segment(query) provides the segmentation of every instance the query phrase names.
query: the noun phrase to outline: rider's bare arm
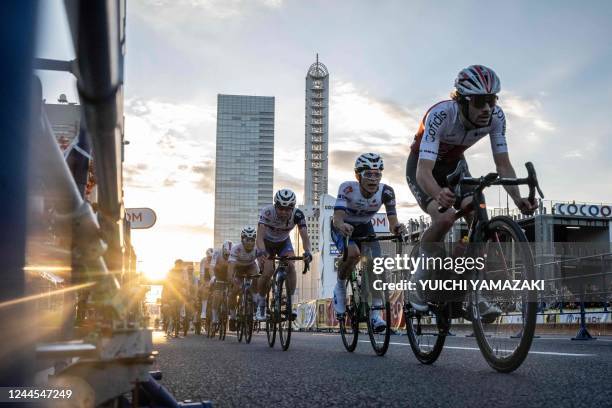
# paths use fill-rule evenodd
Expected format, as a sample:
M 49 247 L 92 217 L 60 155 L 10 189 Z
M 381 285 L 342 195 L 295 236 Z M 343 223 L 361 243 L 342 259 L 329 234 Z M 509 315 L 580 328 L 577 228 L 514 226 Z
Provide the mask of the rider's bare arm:
M 433 169 L 435 165 L 435 161 L 420 158 L 418 161 L 416 175 L 417 182 L 422 189 L 431 197 L 437 197 L 441 189 L 441 188 L 436 181 L 433 175 Z
M 515 204 L 523 214 L 531 214 L 537 207 L 537 202 L 531 202 L 526 198 L 521 197 L 519 186 L 509 186 L 505 185 L 504 188 L 512 198 Z M 499 153 L 494 155 L 494 159 L 498 175 L 503 178 L 516 178 L 516 174 L 510 161 L 508 153 Z
M 398 220 L 397 215 L 390 215 L 392 216 L 388 216 L 390 230 L 393 234 L 394 233 L 396 229 L 400 224 Z
M 353 229 L 351 225 L 345 223 L 344 221 L 346 214 L 345 210 L 341 209 L 334 210 L 333 219 L 333 225 L 336 229 L 342 233 L 347 236 L 351 234 Z
M 333 214 L 333 224 L 336 229 L 340 229 L 341 227 L 344 223 L 344 218 L 346 214 L 347 213 L 343 210 L 335 210 Z
M 303 228 L 299 228 L 299 233 L 302 239 L 304 250 L 308 252 L 311 252 L 311 245 L 306 227 L 301 227 Z
M 229 262 L 228 265 L 228 278 L 231 282 L 233 280 L 235 272 L 235 262 Z
M 438 205 L 449 209 L 453 205 L 455 198 L 453 192 L 449 189 L 440 187 L 433 175 L 433 169 L 436 161 L 420 158 L 417 164 L 416 178 L 419 185 L 428 195 L 434 198 Z
M 263 251 L 265 250 L 264 237 L 266 232 L 266 228 L 267 228 L 265 225 L 260 223 L 257 228 L 257 232 L 256 245 L 257 249 Z
M 496 166 L 496 170 L 500 177 L 505 178 L 516 178 L 516 174 L 511 163 L 509 158 L 509 154 L 506 152 L 504 153 L 499 153 L 494 155 L 494 161 Z M 521 199 L 520 191 L 518 186 L 513 186 L 505 185 L 504 188 L 508 193 L 511 197 L 515 203 Z

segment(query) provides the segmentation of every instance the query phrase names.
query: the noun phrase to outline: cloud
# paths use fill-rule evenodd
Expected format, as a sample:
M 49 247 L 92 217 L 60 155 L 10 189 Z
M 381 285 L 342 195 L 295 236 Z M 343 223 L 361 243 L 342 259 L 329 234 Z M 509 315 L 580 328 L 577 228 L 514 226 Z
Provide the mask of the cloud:
M 392 141 L 397 138 L 404 138 L 416 131 L 422 112 L 412 110 L 393 101 L 372 96 L 367 90 L 361 89 L 351 82 L 337 80 L 333 82 L 332 86 L 330 114 L 333 118 L 330 131 L 334 136 L 341 135 L 340 141 L 351 141 L 356 137 L 373 136 L 383 140 Z
M 164 225 L 159 227 L 159 231 L 180 233 L 197 234 L 213 234 L 214 228 L 209 225 L 201 224 L 173 224 L 171 225 Z
M 152 18 L 157 15 L 158 18 L 170 16 L 184 23 L 189 22 L 194 25 L 198 19 L 215 19 L 224 20 L 244 17 L 249 14 L 259 10 L 271 10 L 281 8 L 284 2 L 283 0 L 146 0 L 139 2 L 145 7 L 139 7 L 139 9 L 148 10 L 147 17 Z
M 176 185 L 177 181 L 170 178 L 166 178 L 163 183 L 163 186 L 166 187 L 171 187 L 175 185 Z
M 294 191 L 300 195 L 301 193 L 303 200 L 303 195 L 304 181 L 303 177 L 298 178 L 288 173 L 283 171 L 278 168 L 275 168 L 274 173 L 274 180 L 275 190 L 282 188 L 288 188 Z M 298 201 L 301 199 L 298 197 Z
M 147 170 L 150 167 L 145 163 L 134 163 L 132 164 L 124 164 L 123 169 L 123 182 L 127 188 L 132 188 L 147 189 L 151 187 L 148 183 Z
M 209 193 L 214 192 L 214 187 L 215 182 L 214 178 L 215 164 L 213 160 L 207 160 L 196 166 L 192 166 L 191 171 L 199 177 L 194 183 L 201 191 Z

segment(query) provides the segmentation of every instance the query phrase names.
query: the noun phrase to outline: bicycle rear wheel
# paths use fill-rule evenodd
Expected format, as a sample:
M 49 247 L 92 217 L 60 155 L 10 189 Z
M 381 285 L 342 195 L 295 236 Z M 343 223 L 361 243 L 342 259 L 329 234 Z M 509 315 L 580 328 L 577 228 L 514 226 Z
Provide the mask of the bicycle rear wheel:
M 271 287 L 266 296 L 266 313 L 267 317 L 266 322 L 266 331 L 267 339 L 269 347 L 274 347 L 276 336 L 277 327 L 276 322 L 276 317 L 274 301 L 275 297 L 275 283 L 272 283 Z
M 413 309 L 408 302 L 404 309 L 407 335 L 412 350 L 417 360 L 424 364 L 431 364 L 437 360 L 443 348 L 448 331 L 449 314 L 448 307 L 437 311 L 420 312 Z
M 348 352 L 353 352 L 356 348 L 358 342 L 359 326 L 359 314 L 356 293 L 358 294 L 357 283 L 351 280 L 347 280 L 347 295 L 349 298 L 346 303 L 346 313 L 339 320 L 339 327 L 342 340 L 345 347 Z M 349 287 L 350 289 L 351 295 L 349 295 Z
M 224 303 L 221 304 L 219 314 L 219 340 L 224 341 L 226 336 L 227 324 L 228 317 L 227 312 L 227 307 L 224 299 Z
M 278 290 L 276 300 L 279 320 L 278 323 L 278 327 L 279 337 L 283 351 L 288 350 L 290 344 L 292 329 L 292 306 L 291 297 L 288 291 L 287 284 L 287 278 L 281 277 L 277 283 Z
M 368 333 L 372 347 L 378 356 L 384 356 L 389 346 L 391 331 L 391 317 L 390 304 L 387 291 L 383 290 L 375 290 L 371 281 L 371 274 L 373 267 L 372 253 L 370 248 L 366 248 L 363 253 L 366 257 L 365 263 L 362 263 L 361 274 L 362 282 L 361 289 L 362 293 L 361 300 L 361 306 L 364 310 L 367 324 Z M 387 323 L 383 328 L 378 328 L 374 327 L 373 320 L 381 318 Z M 384 283 L 389 279 L 384 275 L 379 275 Z
M 477 290 L 470 293 L 469 313 L 473 316 L 472 322 L 474 333 L 480 349 L 488 364 L 497 371 L 507 373 L 516 370 L 527 357 L 535 331 L 537 307 L 537 295 L 536 291 L 484 290 Z M 486 239 L 482 249 L 486 261 L 485 267 L 479 274 L 478 279 L 483 279 L 488 281 L 507 280 L 535 281 L 535 268 L 532 252 L 528 245 L 526 236 L 518 224 L 508 217 L 499 216 L 491 219 L 488 225 Z M 479 304 L 484 301 L 497 306 L 503 313 L 492 322 L 484 321 L 480 314 Z

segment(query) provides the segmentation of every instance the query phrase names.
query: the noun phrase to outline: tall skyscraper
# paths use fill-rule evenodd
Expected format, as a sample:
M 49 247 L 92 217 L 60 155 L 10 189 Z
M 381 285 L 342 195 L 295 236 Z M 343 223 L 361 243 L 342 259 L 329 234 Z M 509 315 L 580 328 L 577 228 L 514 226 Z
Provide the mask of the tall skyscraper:
M 247 224 L 257 226 L 259 208 L 272 203 L 273 197 L 274 146 L 274 119 L 275 97 L 227 95 L 219 94 L 217 104 L 217 119 L 215 193 L 214 242 L 217 249 L 226 238 L 235 242 L 239 240 L 241 228 Z
M 305 205 L 320 206 L 321 195 L 328 193 L 328 131 L 329 109 L 329 74 L 326 66 L 319 61 L 317 53 L 316 62 L 309 67 L 306 77 L 305 132 Z

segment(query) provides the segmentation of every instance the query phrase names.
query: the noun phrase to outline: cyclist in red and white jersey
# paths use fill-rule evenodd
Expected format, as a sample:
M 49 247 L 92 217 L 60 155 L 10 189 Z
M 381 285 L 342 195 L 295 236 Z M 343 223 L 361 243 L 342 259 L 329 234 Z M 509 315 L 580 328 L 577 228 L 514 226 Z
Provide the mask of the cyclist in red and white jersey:
M 432 224 L 421 236 L 421 251 L 426 256 L 435 251 L 435 245 L 430 243 L 440 242 L 453 225 L 456 210 L 466 207 L 472 199 L 473 187 L 462 186 L 458 197 L 447 187 L 446 176 L 454 171 L 459 161 L 464 158 L 464 151 L 485 136 L 489 136 L 492 151 L 497 173 L 502 177 L 515 178 L 516 175 L 509 157 L 505 134 L 506 124 L 504 112 L 497 102 L 500 89 L 500 81 L 493 69 L 480 65 L 472 65 L 460 71 L 455 81 L 455 88 L 451 95 L 451 100 L 439 102 L 430 108 L 425 115 L 415 136 L 407 162 L 406 176 L 409 186 L 419 205 L 431 218 Z M 521 196 L 518 186 L 503 186 L 522 213 L 531 213 L 536 208 L 536 204 Z M 411 291 L 409 298 L 411 304 L 418 310 L 424 311 L 428 308 L 418 291 Z M 484 301 L 480 306 L 482 316 L 493 316 L 502 312 L 496 307 Z M 427 272 L 419 268 L 414 275 L 414 280 L 426 279 Z M 440 214 L 438 207 L 449 208 Z

